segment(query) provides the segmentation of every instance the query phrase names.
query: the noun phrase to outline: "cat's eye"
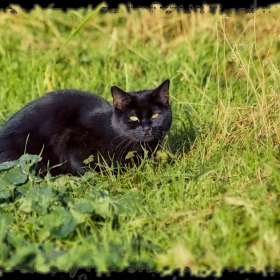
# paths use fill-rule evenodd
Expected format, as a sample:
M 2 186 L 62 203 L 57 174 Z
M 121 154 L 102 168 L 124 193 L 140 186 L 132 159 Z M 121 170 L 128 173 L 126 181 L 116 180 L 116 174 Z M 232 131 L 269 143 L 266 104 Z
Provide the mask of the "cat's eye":
M 130 120 L 134 121 L 138 121 L 138 118 L 135 116 L 130 116 Z
M 152 119 L 154 119 L 158 117 L 159 115 L 160 114 L 156 113 L 152 115 Z

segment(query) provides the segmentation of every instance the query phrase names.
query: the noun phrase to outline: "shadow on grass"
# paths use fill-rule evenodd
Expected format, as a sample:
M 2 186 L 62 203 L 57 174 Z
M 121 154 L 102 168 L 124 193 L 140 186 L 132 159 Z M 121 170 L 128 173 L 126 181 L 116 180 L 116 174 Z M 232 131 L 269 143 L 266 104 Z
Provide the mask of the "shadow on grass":
M 173 154 L 178 154 L 184 153 L 190 150 L 192 145 L 195 141 L 198 134 L 199 133 L 196 127 L 194 126 L 188 113 L 183 114 L 187 117 L 183 119 L 177 116 L 173 118 L 175 122 L 168 136 L 168 144 Z

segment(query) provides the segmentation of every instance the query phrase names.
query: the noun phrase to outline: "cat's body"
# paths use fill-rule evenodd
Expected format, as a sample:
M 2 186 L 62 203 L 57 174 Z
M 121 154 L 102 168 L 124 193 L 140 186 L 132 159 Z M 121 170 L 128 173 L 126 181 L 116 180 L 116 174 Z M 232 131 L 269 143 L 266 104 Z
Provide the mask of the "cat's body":
M 9 119 L 0 131 L 0 163 L 5 161 L 16 160 L 25 152 L 29 154 L 38 154 L 42 151 L 42 160 L 36 165 L 36 171 L 43 170 L 56 165 L 63 164 L 50 170 L 53 175 L 70 173 L 74 175 L 85 173 L 83 161 L 93 154 L 93 161 L 89 164 L 94 168 L 97 162 L 106 162 L 110 167 L 112 160 L 115 167 L 119 163 L 125 166 L 130 160 L 125 158 L 129 151 L 136 151 L 138 155 L 143 156 L 143 145 L 149 152 L 149 156 L 160 145 L 170 127 L 172 120 L 171 109 L 168 100 L 169 81 L 167 80 L 156 89 L 127 93 L 116 87 L 111 88 L 114 106 L 95 94 L 74 90 L 62 90 L 50 93 L 29 103 Z

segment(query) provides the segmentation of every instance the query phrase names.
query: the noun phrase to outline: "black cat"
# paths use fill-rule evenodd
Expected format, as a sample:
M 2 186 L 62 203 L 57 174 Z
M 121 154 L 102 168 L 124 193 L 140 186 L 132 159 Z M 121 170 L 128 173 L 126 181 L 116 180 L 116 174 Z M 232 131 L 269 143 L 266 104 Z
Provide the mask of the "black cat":
M 55 165 L 61 165 L 50 170 L 51 175 L 65 174 L 69 173 L 76 175 L 85 173 L 83 161 L 93 155 L 91 167 L 95 168 L 98 162 L 116 166 L 118 161 L 121 165 L 131 164 L 130 159 L 125 158 L 130 150 L 141 157 L 144 155 L 142 147 L 146 148 L 150 157 L 160 144 L 170 128 L 172 120 L 171 108 L 169 104 L 169 80 L 165 80 L 157 89 L 134 92 L 125 92 L 114 85 L 111 89 L 114 107 L 97 95 L 75 90 L 61 90 L 49 93 L 42 97 L 31 102 L 11 117 L 0 131 L 0 163 L 18 159 L 25 152 L 29 154 L 41 154 L 42 160 L 36 165 L 36 171 L 43 171 Z

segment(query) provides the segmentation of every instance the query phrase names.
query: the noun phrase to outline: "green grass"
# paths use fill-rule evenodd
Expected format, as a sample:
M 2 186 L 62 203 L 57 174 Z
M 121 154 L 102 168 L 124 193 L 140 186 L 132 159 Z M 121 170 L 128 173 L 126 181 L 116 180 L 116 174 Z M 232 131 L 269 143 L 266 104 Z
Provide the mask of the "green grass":
M 129 169 L 124 175 L 113 174 L 110 169 L 103 173 L 88 172 L 82 177 L 65 176 L 41 179 L 29 172 L 32 158 L 22 158 L 11 166 L 0 165 L 0 266 L 7 270 L 26 266 L 35 267 L 36 271 L 47 272 L 53 266 L 66 271 L 79 267 L 94 266 L 101 272 L 109 268 L 146 267 L 167 273 L 179 268 L 189 267 L 193 274 L 203 273 L 207 276 L 213 269 L 219 274 L 224 267 L 248 270 L 252 267 L 264 273 L 267 266 L 279 268 L 280 244 L 280 202 L 279 98 L 280 66 L 279 12 L 275 6 L 265 12 L 260 10 L 252 14 L 210 14 L 207 10 L 202 14 L 166 13 L 157 7 L 152 13 L 143 9 L 140 14 L 136 10 L 128 14 L 123 6 L 118 13 L 98 14 L 94 11 L 70 10 L 66 13 L 56 10 L 35 8 L 29 15 L 16 6 L 17 14 L 0 13 L 0 120 L 2 124 L 25 104 L 51 90 L 73 88 L 93 92 L 112 102 L 110 87 L 114 85 L 130 91 L 153 88 L 169 78 L 173 120 L 172 127 L 165 142 L 164 150 L 169 156 L 168 161 L 143 159 L 141 167 Z

